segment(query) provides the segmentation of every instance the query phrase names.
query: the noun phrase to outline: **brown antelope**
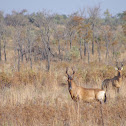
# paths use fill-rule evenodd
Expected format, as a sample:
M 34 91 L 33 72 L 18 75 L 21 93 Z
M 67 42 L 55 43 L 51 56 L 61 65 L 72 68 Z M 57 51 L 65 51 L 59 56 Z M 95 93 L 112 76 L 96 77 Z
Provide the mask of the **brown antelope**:
M 106 94 L 104 90 L 100 89 L 86 88 L 84 88 L 75 84 L 75 82 L 73 80 L 75 72 L 73 69 L 73 74 L 71 77 L 68 73 L 68 69 L 67 67 L 66 72 L 68 78 L 67 82 L 68 80 L 68 89 L 72 99 L 75 101 L 81 100 L 86 102 L 90 102 L 96 100 L 100 101 L 102 104 L 103 100 L 105 103 L 106 99 Z
M 122 84 L 122 76 L 123 64 L 121 61 L 121 66 L 118 65 L 118 62 L 116 62 L 116 65 L 115 70 L 117 70 L 117 76 L 113 76 L 115 77 L 109 79 L 105 79 L 102 83 L 102 89 L 106 91 L 106 93 L 109 89 L 110 90 L 114 89 L 116 94 L 118 92 L 119 94 L 119 90 Z

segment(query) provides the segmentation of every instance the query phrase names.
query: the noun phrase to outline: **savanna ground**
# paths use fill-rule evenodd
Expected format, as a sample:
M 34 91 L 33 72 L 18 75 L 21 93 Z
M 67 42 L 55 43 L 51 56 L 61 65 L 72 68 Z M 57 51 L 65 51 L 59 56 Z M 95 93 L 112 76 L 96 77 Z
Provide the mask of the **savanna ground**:
M 74 67 L 75 71 L 76 71 L 74 81 L 79 85 L 86 87 L 101 88 L 101 84 L 104 79 L 112 77 L 117 74 L 113 67 L 104 65 L 103 63 L 100 64 L 94 61 L 89 64 L 86 63 L 82 60 L 78 61 L 73 61 L 67 62 L 65 61 L 51 62 L 51 68 L 49 72 L 45 71 L 45 66 L 46 62 L 40 62 L 34 63 L 32 71 L 30 68 L 28 63 L 21 64 L 21 71 L 19 72 L 15 71 L 14 61 L 4 63 L 1 62 L 0 67 L 1 72 L 0 73 L 0 126 L 102 126 L 102 119 L 103 117 L 104 126 L 126 126 L 126 87 L 125 83 L 126 69 L 124 65 L 123 78 L 123 84 L 118 95 L 111 99 L 107 99 L 107 103 L 102 105 L 102 110 L 103 116 L 101 113 L 100 105 L 98 102 L 88 103 L 77 103 L 72 100 L 69 93 L 67 83 L 67 78 L 65 73 L 66 67 Z

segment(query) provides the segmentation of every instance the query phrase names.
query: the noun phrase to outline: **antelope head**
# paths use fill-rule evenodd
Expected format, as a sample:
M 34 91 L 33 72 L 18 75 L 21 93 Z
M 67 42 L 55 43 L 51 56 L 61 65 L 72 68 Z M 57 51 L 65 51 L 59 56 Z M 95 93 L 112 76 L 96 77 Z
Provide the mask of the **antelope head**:
M 75 71 L 72 69 L 73 71 L 73 73 L 71 77 L 68 73 L 68 68 L 66 68 L 66 73 L 68 78 L 67 82 L 68 80 L 68 84 L 70 91 L 72 89 L 71 84 L 74 78 Z
M 123 63 L 122 61 L 120 67 L 118 62 L 116 62 L 116 65 L 115 70 L 117 70 L 120 75 L 121 73 L 121 72 L 123 69 Z

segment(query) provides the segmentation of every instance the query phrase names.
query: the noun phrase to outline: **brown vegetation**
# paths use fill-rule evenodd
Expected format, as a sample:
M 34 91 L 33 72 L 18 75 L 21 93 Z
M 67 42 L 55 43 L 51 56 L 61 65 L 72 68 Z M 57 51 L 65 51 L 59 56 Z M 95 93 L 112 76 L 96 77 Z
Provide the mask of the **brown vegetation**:
M 41 69 L 32 71 L 27 69 L 27 66 L 23 67 L 21 72 L 15 72 L 11 73 L 10 69 L 6 72 L 1 73 L 0 79 L 1 83 L 0 96 L 0 125 L 5 126 L 3 125 L 24 126 L 51 126 L 49 125 L 58 126 L 84 126 L 82 125 L 91 126 L 98 126 L 102 125 L 102 120 L 100 112 L 100 104 L 96 102 L 90 103 L 79 103 L 73 102 L 68 91 L 67 82 L 67 78 L 65 75 L 65 68 L 70 64 L 65 62 L 58 62 L 58 64 L 53 64 L 49 73 Z M 126 86 L 123 84 L 118 96 L 112 99 L 105 104 L 102 105 L 104 126 L 122 126 L 126 125 L 126 107 L 125 103 L 126 97 L 125 99 L 126 93 L 125 94 Z M 93 64 L 87 65 L 89 64 L 84 64 L 86 68 L 82 70 L 83 66 L 83 63 L 80 62 L 79 64 L 75 64 L 77 71 L 77 78 L 75 75 L 75 81 L 77 81 L 79 85 L 86 87 L 91 87 L 100 88 L 102 80 L 104 78 L 104 73 L 106 70 L 105 66 L 103 65 L 98 66 Z M 90 81 L 85 80 L 86 75 L 92 68 L 92 73 L 88 74 Z M 98 74 L 97 78 L 94 78 L 93 75 L 96 76 L 96 72 Z M 10 86 L 6 86 L 7 83 Z M 1 68 L 3 67 L 1 63 Z M 126 80 L 124 78 L 123 82 Z M 114 73 L 114 69 L 113 70 Z

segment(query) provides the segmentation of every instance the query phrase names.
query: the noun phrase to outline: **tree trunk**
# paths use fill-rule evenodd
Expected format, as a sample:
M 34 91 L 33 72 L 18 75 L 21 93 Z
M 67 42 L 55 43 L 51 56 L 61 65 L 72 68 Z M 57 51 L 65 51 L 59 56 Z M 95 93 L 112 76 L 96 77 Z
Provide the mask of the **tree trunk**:
M 32 58 L 30 56 L 30 67 L 32 71 Z
M 93 34 L 92 46 L 92 55 L 94 55 L 94 36 Z
M 1 39 L 0 42 L 0 62 L 2 60 L 1 55 Z
M 20 52 L 21 56 L 21 60 L 23 63 L 23 52 L 21 48 Z
M 115 48 L 113 44 L 113 59 L 115 56 Z
M 67 41 L 69 40 L 65 40 L 65 44 L 66 50 L 68 48 Z
M 58 40 L 58 47 L 59 57 L 61 60 L 61 53 L 60 44 L 60 40 Z
M 90 52 L 89 47 L 89 43 L 88 41 L 87 46 L 88 58 L 88 63 L 90 63 Z
M 50 48 L 48 49 L 47 62 L 47 69 L 49 72 L 50 68 Z
M 5 63 L 7 61 L 6 54 L 6 42 L 4 42 L 4 47 L 3 45 L 4 51 L 4 55 Z
M 44 47 L 46 54 L 47 65 L 47 69 L 49 72 L 50 68 L 50 48 L 49 43 L 45 42 L 44 38 L 43 40 L 43 35 L 42 37 L 42 41 L 44 45 Z
M 28 45 L 29 49 L 28 47 L 29 52 L 28 50 L 29 54 L 30 66 L 31 70 L 32 68 L 32 45 L 31 40 L 28 39 Z
M 106 61 L 107 61 L 109 54 L 109 40 L 107 35 L 105 35 L 106 45 Z
M 94 23 L 92 27 L 93 32 L 93 36 L 92 43 L 92 55 L 94 55 Z
M 72 40 L 70 38 L 70 50 L 72 46 Z
M 109 43 L 107 39 L 106 44 L 106 59 L 108 59 L 109 53 Z
M 84 41 L 84 56 L 86 56 L 86 41 Z
M 30 67 L 32 70 L 32 58 L 31 45 L 31 41 L 30 43 Z
M 81 43 L 81 39 L 79 43 L 80 43 L 80 57 L 82 60 L 82 49 L 81 45 L 82 47 Z
M 100 51 L 101 46 L 99 41 L 97 39 L 97 48 L 98 56 L 99 64 L 101 61 L 101 49 Z
M 18 50 L 18 72 L 20 72 L 20 52 L 18 48 L 17 52 Z

